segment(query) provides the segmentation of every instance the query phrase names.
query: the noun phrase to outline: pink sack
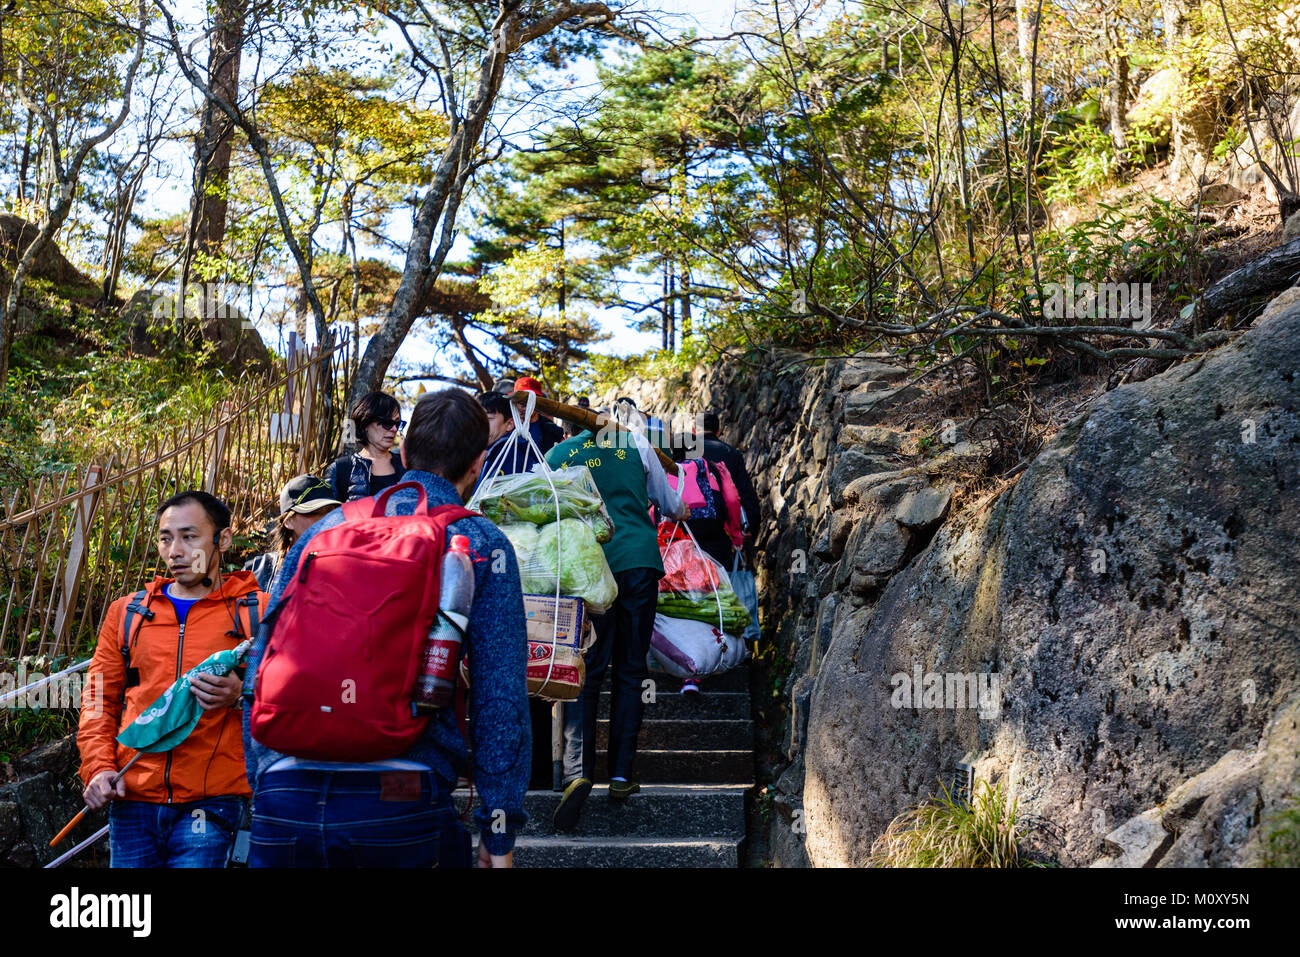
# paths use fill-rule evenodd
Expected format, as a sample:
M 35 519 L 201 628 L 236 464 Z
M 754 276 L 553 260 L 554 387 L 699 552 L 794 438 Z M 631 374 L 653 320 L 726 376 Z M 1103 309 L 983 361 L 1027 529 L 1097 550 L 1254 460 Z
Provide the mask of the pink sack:
M 679 483 L 677 476 L 671 472 L 667 473 L 667 480 L 671 488 L 680 493 L 684 505 L 688 508 L 702 508 L 707 504 L 699 485 L 697 471 L 698 467 L 693 460 L 678 464 L 684 476 L 684 480 Z

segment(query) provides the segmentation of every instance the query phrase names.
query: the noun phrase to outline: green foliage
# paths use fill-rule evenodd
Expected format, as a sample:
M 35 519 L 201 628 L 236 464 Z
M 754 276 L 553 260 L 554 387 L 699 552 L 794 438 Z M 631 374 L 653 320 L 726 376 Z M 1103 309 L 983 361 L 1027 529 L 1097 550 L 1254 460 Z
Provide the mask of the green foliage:
M 1048 173 L 1045 194 L 1050 201 L 1068 202 L 1096 189 L 1109 181 L 1116 167 L 1117 155 L 1110 134 L 1100 127 L 1087 122 L 1075 126 L 1055 139 L 1047 154 Z
M 0 764 L 10 763 L 14 758 L 40 746 L 57 740 L 76 730 L 78 722 L 77 701 L 71 709 L 57 706 L 66 703 L 70 691 L 79 685 L 69 682 L 68 686 L 47 685 L 42 700 L 53 707 L 28 706 L 26 701 L 11 702 L 11 706 L 0 708 Z M 25 685 L 44 677 L 53 674 L 73 663 L 65 655 L 57 658 L 27 656 L 22 661 Z M 10 658 L 0 658 L 0 673 L 17 676 L 20 661 Z M 60 694 L 64 695 L 64 700 L 58 700 Z
M 34 332 L 17 340 L 7 390 L 8 399 L 0 403 L 0 488 L 13 488 L 44 472 L 72 469 L 126 449 L 139 447 L 159 429 L 171 428 L 202 416 L 231 395 L 236 383 L 219 370 L 205 364 L 212 345 L 200 342 L 196 345 L 179 336 L 167 340 L 160 356 L 141 356 L 125 351 L 129 333 L 117 316 L 83 311 L 51 291 L 39 303 Z
M 1272 868 L 1293 868 L 1300 867 L 1300 802 L 1293 801 L 1291 805 L 1268 816 L 1263 823 L 1267 829 L 1264 839 L 1264 866 Z
M 887 867 L 1001 868 L 1031 866 L 1022 855 L 1020 843 L 1031 829 L 1017 821 L 1017 802 L 1008 803 L 1001 783 L 992 786 L 981 781 L 971 802 L 954 797 L 943 784 L 940 794 L 919 806 L 896 817 L 873 845 L 868 866 Z
M 1192 242 L 1198 223 L 1190 212 L 1168 201 L 1153 197 L 1148 197 L 1128 209 L 1102 203 L 1097 204 L 1099 215 L 1079 221 L 1068 227 L 1045 234 L 1040 243 L 1040 272 L 1045 281 L 1058 281 L 1071 274 L 1078 281 L 1118 281 L 1126 272 L 1150 280 L 1176 273 L 1194 264 L 1199 256 Z

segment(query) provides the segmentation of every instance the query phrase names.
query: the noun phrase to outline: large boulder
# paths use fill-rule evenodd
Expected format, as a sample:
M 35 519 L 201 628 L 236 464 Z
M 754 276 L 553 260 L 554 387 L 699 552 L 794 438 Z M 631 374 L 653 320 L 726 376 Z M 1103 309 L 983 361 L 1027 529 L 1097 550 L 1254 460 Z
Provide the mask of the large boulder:
M 212 344 L 214 362 L 235 373 L 250 370 L 260 374 L 272 369 L 272 356 L 252 322 L 234 305 L 223 300 L 214 304 L 205 317 L 193 302 L 187 302 L 185 312 L 188 323 L 202 340 Z M 122 322 L 129 329 L 133 351 L 147 355 L 157 354 L 161 349 L 163 339 L 169 334 L 166 328 L 170 323 L 168 308 L 177 311 L 171 301 L 147 290 L 140 290 L 135 293 L 121 311 Z
M 1072 867 L 1123 854 L 1131 860 L 1160 853 L 1183 864 L 1255 861 L 1264 829 L 1260 823 L 1300 786 L 1294 761 L 1266 789 L 1247 786 L 1265 776 L 1251 760 L 1234 758 L 1209 779 L 1220 799 L 1176 791 L 1235 751 L 1257 755 L 1297 743 L 1281 712 L 1300 687 L 1300 507 L 1300 310 L 1299 306 L 1275 314 L 1224 348 L 1151 379 L 1106 393 L 1066 426 L 991 508 L 950 518 L 916 560 L 890 580 L 870 614 L 838 626 L 818 670 L 808 721 L 804 799 L 807 856 L 814 865 L 858 865 L 893 817 L 933 794 L 964 757 L 972 754 L 978 779 L 1003 782 L 1022 813 L 1052 823 L 1039 850 Z M 1196 826 L 1196 837 L 1172 848 L 1148 817 L 1122 830 L 1144 812 L 1176 799 Z M 899 696 L 918 676 L 940 675 L 959 692 L 978 684 L 996 693 L 986 698 Z M 1245 793 L 1260 796 L 1250 815 L 1237 814 Z M 1264 732 L 1275 715 L 1289 731 Z
M 64 255 L 56 243 L 52 241 L 46 243 L 36 258 L 29 278 L 51 281 L 62 296 L 86 301 L 97 300 L 102 292 L 98 284 L 75 267 Z M 10 280 L 19 260 L 37 236 L 39 227 L 15 215 L 0 212 L 0 295 L 8 295 Z

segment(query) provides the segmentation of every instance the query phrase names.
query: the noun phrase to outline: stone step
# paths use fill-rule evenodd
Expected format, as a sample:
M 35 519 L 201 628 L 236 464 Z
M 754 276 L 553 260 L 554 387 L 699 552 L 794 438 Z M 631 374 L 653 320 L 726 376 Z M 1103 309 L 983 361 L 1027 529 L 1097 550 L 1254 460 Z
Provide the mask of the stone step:
M 657 693 L 653 702 L 647 702 L 643 710 L 643 721 L 656 720 L 693 720 L 716 719 L 747 720 L 751 718 L 750 699 L 748 693 L 734 692 L 711 693 L 706 690 L 704 694 Z M 609 693 L 601 693 L 597 712 L 598 718 L 607 718 L 609 714 Z
M 705 676 L 699 680 L 701 689 L 706 692 L 748 692 L 750 688 L 750 672 L 748 667 L 742 666 L 720 674 Z M 650 677 L 655 680 L 658 691 L 676 692 L 681 689 L 682 679 L 661 672 L 651 672 Z
M 572 868 L 577 867 L 672 868 L 690 867 L 737 868 L 739 840 L 698 838 L 632 837 L 528 836 L 522 835 L 515 840 L 514 865 L 525 868 L 554 867 Z
M 643 750 L 638 748 L 632 777 L 643 784 L 656 783 L 752 784 L 754 777 L 754 761 L 752 749 L 736 750 Z M 607 780 L 608 768 L 606 752 L 602 749 L 597 751 L 595 769 L 599 780 Z
M 607 785 L 596 785 L 585 802 L 571 837 L 635 837 L 714 838 L 739 839 L 745 834 L 744 801 L 747 785 L 657 784 L 642 786 L 640 791 L 621 803 L 609 799 Z M 535 790 L 527 793 L 524 806 L 530 821 L 521 834 L 529 836 L 554 835 L 552 816 L 562 796 L 560 792 Z
M 661 750 L 733 749 L 753 750 L 753 723 L 747 720 L 703 719 L 668 719 L 654 718 L 647 709 L 647 716 L 643 719 L 638 739 L 638 748 Z M 609 719 L 599 719 L 597 723 L 597 748 L 604 749 L 608 746 L 609 730 Z

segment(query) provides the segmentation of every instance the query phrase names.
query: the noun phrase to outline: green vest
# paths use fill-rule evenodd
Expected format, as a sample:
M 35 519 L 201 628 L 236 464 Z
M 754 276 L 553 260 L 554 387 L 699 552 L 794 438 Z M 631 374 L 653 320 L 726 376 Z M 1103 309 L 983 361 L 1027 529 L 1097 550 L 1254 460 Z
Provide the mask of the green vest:
M 646 487 L 646 475 L 637 449 L 630 439 L 616 438 L 610 448 L 598 446 L 592 432 L 588 430 L 553 447 L 546 455 L 547 463 L 553 468 L 585 466 L 589 469 L 614 524 L 614 533 L 610 541 L 602 546 L 611 572 L 618 573 L 637 568 L 651 568 L 663 572 L 656 531 L 649 515 L 650 504 Z

